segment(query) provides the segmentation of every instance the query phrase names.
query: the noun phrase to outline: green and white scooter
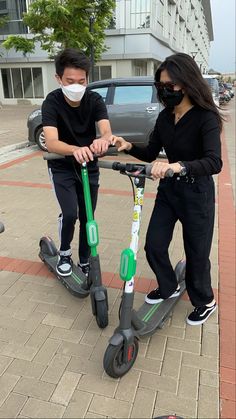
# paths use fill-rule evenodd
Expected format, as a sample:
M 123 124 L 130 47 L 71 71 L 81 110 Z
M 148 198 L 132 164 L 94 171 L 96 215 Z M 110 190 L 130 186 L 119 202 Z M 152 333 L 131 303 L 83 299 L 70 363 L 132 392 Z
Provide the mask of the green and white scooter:
M 136 359 L 139 347 L 138 341 L 142 336 L 151 335 L 159 328 L 163 327 L 165 321 L 169 316 L 175 305 L 185 291 L 185 260 L 178 262 L 175 268 L 175 273 L 180 286 L 180 294 L 178 297 L 164 300 L 161 303 L 150 305 L 145 302 L 137 311 L 133 309 L 135 276 L 137 259 L 138 244 L 145 185 L 146 178 L 150 178 L 151 170 L 152 165 L 100 161 L 99 166 L 107 169 L 118 170 L 121 174 L 129 176 L 132 182 L 134 193 L 134 203 L 131 234 L 131 242 L 129 248 L 124 249 L 121 254 L 120 265 L 120 277 L 124 282 L 123 293 L 119 313 L 119 324 L 110 340 L 104 356 L 104 368 L 107 374 L 114 378 L 120 378 L 131 369 Z M 169 169 L 166 174 L 167 177 L 172 177 L 174 173 Z
M 89 259 L 90 269 L 88 279 L 80 268 L 73 263 L 72 270 L 72 274 L 69 276 L 60 276 L 55 269 L 58 261 L 58 250 L 55 244 L 51 238 L 45 236 L 41 238 L 39 243 L 40 249 L 39 256 L 41 259 L 71 293 L 80 298 L 86 298 L 90 293 L 93 314 L 96 318 L 97 323 L 100 328 L 105 328 L 108 324 L 108 303 L 107 290 L 102 284 L 102 279 L 99 255 L 97 249 L 99 243 L 98 226 L 94 218 L 91 201 L 90 188 L 87 164 L 84 162 L 81 166 L 81 179 L 83 186 L 87 220 L 86 226 L 87 240 L 91 250 L 91 254 Z M 44 153 L 44 159 L 46 160 L 66 158 L 64 156 L 53 153 Z M 80 180 L 80 175 L 76 172 L 76 173 Z

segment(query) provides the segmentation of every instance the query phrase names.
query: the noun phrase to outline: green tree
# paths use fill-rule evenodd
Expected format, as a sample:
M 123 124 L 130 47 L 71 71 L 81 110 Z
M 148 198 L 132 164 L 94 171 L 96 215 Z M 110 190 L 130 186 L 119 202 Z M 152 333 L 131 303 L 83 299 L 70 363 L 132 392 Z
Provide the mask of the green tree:
M 24 24 L 28 26 L 33 35 L 33 39 L 28 39 L 22 36 L 17 36 L 9 35 L 2 45 L 6 49 L 14 48 L 18 51 L 22 51 L 24 55 L 34 52 L 36 42 L 39 42 L 42 49 L 47 51 L 50 57 L 54 55 L 59 49 L 70 47 L 81 49 L 88 55 L 93 47 L 95 61 L 100 58 L 101 54 L 105 49 L 104 42 L 105 36 L 104 31 L 109 25 L 113 16 L 113 12 L 115 5 L 115 0 L 96 0 L 88 2 L 87 0 L 35 0 L 29 7 L 28 13 L 24 13 L 23 20 Z M 92 31 L 91 28 L 91 21 L 92 23 Z
M 0 17 L 0 28 L 4 26 L 5 26 L 5 25 L 8 21 L 8 19 L 5 15 L 4 17 Z

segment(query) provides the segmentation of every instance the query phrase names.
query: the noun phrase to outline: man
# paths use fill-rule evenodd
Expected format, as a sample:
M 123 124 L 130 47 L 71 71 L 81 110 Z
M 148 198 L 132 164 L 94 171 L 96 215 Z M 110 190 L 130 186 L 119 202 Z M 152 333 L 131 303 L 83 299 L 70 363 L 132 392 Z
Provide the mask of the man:
M 88 58 L 81 52 L 75 49 L 66 49 L 57 55 L 55 59 L 56 77 L 60 87 L 48 94 L 42 105 L 42 119 L 46 144 L 48 151 L 57 153 L 67 156 L 74 156 L 58 160 L 49 160 L 48 165 L 50 175 L 61 210 L 59 218 L 59 230 L 61 242 L 59 252 L 59 258 L 56 270 L 62 276 L 69 276 L 72 272 L 71 247 L 77 216 L 80 222 L 79 245 L 79 265 L 85 274 L 88 275 L 90 249 L 87 243 L 86 230 L 86 215 L 82 184 L 78 177 L 80 170 L 80 164 L 87 161 L 88 167 L 93 212 L 96 206 L 98 190 L 99 172 L 96 159 L 92 155 L 106 152 L 111 142 L 112 134 L 105 105 L 100 95 L 86 89 L 90 63 Z M 96 122 L 101 136 L 96 140 Z

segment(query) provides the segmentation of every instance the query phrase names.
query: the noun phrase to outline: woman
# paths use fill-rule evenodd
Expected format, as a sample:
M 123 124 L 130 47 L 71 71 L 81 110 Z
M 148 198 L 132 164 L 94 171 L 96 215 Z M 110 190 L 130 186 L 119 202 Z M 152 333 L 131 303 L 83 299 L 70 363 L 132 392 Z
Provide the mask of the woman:
M 158 68 L 155 75 L 155 82 L 158 98 L 165 108 L 158 116 L 154 129 L 147 146 L 143 147 L 135 145 L 126 141 L 121 137 L 114 137 L 114 141 L 119 151 L 124 151 L 141 160 L 153 163 L 152 174 L 153 179 L 160 179 L 157 196 L 147 232 L 145 248 L 147 260 L 158 281 L 158 288 L 150 292 L 145 298 L 146 302 L 150 304 L 156 304 L 164 299 L 178 297 L 179 289 L 175 274 L 169 259 L 168 248 L 172 238 L 175 225 L 178 219 L 182 223 L 184 247 L 186 258 L 186 288 L 194 310 L 187 318 L 187 323 L 191 325 L 203 324 L 216 309 L 216 303 L 211 285 L 210 264 L 209 257 L 212 241 L 214 223 L 215 201 L 214 184 L 212 175 L 220 172 L 222 167 L 220 134 L 222 129 L 222 120 L 218 110 L 214 103 L 210 89 L 204 80 L 196 63 L 188 54 L 178 53 L 168 57 Z M 163 146 L 169 162 L 155 161 Z M 175 172 L 173 178 L 165 178 L 165 173 L 169 168 Z

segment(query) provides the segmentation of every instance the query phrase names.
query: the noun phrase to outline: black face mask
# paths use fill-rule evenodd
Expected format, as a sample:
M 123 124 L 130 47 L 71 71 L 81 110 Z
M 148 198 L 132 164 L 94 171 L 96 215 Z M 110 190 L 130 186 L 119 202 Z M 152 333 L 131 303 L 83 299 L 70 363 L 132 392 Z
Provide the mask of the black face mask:
M 173 107 L 179 105 L 183 99 L 184 95 L 185 94 L 181 91 L 183 90 L 175 90 L 171 91 L 165 88 L 161 89 L 159 89 L 158 92 L 159 100 L 167 107 Z

